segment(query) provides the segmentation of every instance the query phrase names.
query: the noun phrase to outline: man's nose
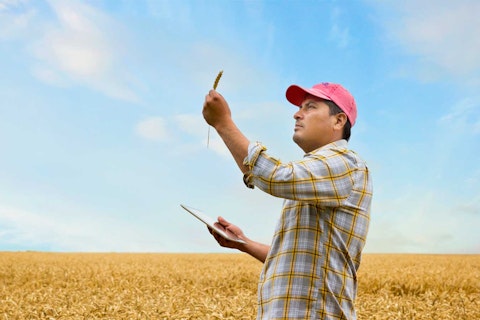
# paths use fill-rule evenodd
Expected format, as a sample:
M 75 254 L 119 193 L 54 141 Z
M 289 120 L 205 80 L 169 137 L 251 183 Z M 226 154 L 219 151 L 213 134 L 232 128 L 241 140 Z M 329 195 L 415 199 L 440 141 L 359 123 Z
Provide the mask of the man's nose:
M 298 111 L 294 113 L 293 118 L 296 120 L 300 119 L 302 117 L 301 113 L 301 109 L 300 107 Z

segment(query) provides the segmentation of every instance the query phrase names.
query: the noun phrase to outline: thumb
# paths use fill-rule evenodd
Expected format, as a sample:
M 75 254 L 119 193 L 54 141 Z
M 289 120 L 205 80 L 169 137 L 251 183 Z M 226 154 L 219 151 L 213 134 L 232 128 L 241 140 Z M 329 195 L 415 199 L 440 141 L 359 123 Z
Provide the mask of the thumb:
M 232 223 L 230 223 L 225 219 L 223 217 L 219 216 L 218 219 L 218 221 L 222 226 L 227 227 L 231 224 Z

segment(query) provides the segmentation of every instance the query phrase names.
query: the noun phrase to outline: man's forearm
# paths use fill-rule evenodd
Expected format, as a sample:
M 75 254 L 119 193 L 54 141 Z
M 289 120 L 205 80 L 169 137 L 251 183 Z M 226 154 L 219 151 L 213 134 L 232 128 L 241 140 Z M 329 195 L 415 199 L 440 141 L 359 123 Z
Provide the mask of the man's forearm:
M 242 173 L 248 172 L 249 168 L 243 164 L 243 162 L 246 157 L 248 153 L 248 149 L 249 141 L 238 128 L 233 121 L 231 121 L 215 128 L 229 150 L 237 164 Z
M 267 256 L 270 249 L 270 246 L 257 242 L 248 239 L 247 244 L 240 250 L 250 255 L 258 260 L 263 263 L 265 262 Z

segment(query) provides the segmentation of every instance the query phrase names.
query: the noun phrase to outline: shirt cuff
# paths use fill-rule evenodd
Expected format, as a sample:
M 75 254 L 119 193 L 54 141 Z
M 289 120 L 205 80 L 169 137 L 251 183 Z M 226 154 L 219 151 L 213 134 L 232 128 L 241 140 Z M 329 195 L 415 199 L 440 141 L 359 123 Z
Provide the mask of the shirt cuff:
M 250 143 L 248 147 L 248 153 L 246 158 L 244 159 L 243 164 L 249 168 L 249 169 L 243 176 L 243 180 L 244 182 L 247 187 L 252 189 L 254 188 L 253 179 L 253 175 L 252 171 L 255 164 L 261 153 L 266 150 L 266 147 L 261 144 L 262 143 L 256 142 L 254 143 Z

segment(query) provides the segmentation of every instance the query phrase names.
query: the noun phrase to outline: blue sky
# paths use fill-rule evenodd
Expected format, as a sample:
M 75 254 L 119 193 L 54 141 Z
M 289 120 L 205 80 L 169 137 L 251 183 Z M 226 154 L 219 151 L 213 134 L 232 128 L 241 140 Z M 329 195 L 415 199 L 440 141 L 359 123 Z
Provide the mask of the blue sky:
M 291 83 L 306 86 L 325 81 L 341 83 L 356 97 L 359 114 L 349 145 L 367 161 L 375 183 L 371 225 L 366 252 L 461 253 L 480 253 L 480 80 L 479 1 L 466 1 L 142 1 L 50 1 L 0 0 L 0 250 L 171 252 L 222 252 L 203 226 L 179 207 L 181 203 L 198 208 L 213 216 L 221 215 L 242 227 L 250 238 L 269 243 L 280 212 L 282 200 L 244 187 L 240 172 L 213 129 L 207 149 L 208 128 L 201 115 L 203 100 L 219 70 L 225 70 L 218 89 L 230 103 L 235 121 L 250 140 L 264 142 L 270 153 L 287 162 L 303 157 L 302 150 L 292 142 L 294 108 L 285 99 L 285 90 Z

